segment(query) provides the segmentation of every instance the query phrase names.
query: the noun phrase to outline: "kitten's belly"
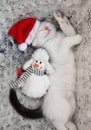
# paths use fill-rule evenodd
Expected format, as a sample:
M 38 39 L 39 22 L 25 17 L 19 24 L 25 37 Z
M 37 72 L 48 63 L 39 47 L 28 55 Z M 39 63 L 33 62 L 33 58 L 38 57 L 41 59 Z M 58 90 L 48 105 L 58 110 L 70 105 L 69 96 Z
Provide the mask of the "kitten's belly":
M 75 110 L 75 101 L 72 105 L 70 102 L 67 98 L 68 92 L 70 92 L 72 90 L 74 91 L 75 75 L 75 68 L 72 66 L 69 67 L 73 67 L 73 70 L 66 66 L 60 66 L 60 68 L 58 67 L 53 75 L 50 76 L 51 87 L 49 89 L 47 94 L 46 95 L 44 99 L 43 108 L 44 115 L 48 118 L 52 120 L 55 118 L 56 119 L 61 118 L 61 117 L 65 119 L 65 122 L 71 117 Z M 71 100 L 75 100 L 73 95 L 73 98 L 72 96 Z
M 70 66 L 65 65 L 61 66 L 61 64 L 59 68 L 58 66 L 58 69 L 55 70 L 54 74 L 50 75 L 50 81 L 52 86 L 56 86 L 56 89 L 58 86 L 61 90 L 61 88 L 65 89 L 64 88 L 68 89 L 66 88 L 70 89 L 74 89 L 74 86 L 76 78 L 76 74 L 75 67 L 70 65 Z

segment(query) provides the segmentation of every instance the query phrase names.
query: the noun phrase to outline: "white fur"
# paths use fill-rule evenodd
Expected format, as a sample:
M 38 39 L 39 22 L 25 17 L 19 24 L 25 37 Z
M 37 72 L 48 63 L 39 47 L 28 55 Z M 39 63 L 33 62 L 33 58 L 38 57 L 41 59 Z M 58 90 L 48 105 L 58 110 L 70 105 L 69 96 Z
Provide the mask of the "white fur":
M 50 84 L 50 83 L 49 79 L 47 75 L 41 76 L 37 76 L 34 74 L 32 74 L 26 81 L 24 84 L 23 89 L 22 87 L 22 91 L 24 94 L 33 98 L 39 98 L 45 95 L 48 88 L 49 88 Z
M 54 73 L 54 69 L 53 68 L 49 62 L 49 56 L 45 49 L 41 48 L 39 49 L 37 49 L 32 55 L 31 59 L 28 61 L 23 65 L 23 69 L 26 70 L 30 65 L 31 67 L 31 65 L 35 59 L 38 60 L 43 61 L 45 63 L 46 67 L 46 72 L 47 74 L 51 74 Z
M 34 65 L 36 62 L 37 60 L 37 65 L 38 63 L 39 67 L 35 69 L 41 70 L 41 66 L 42 67 L 42 71 L 46 71 L 47 74 L 45 75 L 45 74 L 41 76 L 35 75 L 36 74 L 31 74 L 31 75 L 24 83 L 22 88 L 22 92 L 26 95 L 34 98 L 39 98 L 45 95 L 46 93 L 46 92 L 50 86 L 50 82 L 48 76 L 46 75 L 49 74 L 53 72 L 53 69 L 49 62 L 49 56 L 45 49 L 41 48 L 39 49 L 38 49 L 32 54 L 32 58 L 24 64 L 23 69 L 25 70 L 30 66 L 32 66 L 33 70 L 34 68 L 33 64 Z M 40 63 L 41 61 L 41 65 Z
M 37 33 L 33 42 L 33 46 L 45 48 L 48 52 L 50 56 L 52 63 L 53 66 L 55 70 L 55 73 L 51 75 L 50 76 L 51 86 L 48 91 L 44 99 L 43 106 L 43 112 L 46 117 L 50 120 L 51 120 L 54 125 L 57 129 L 58 130 L 76 130 L 76 129 L 75 125 L 71 122 L 71 120 L 76 108 L 75 94 L 76 85 L 75 87 L 76 79 L 76 70 L 75 66 L 74 55 L 72 51 L 72 47 L 80 43 L 82 39 L 80 35 L 76 35 L 76 34 L 72 26 L 66 17 L 62 17 L 62 14 L 58 13 L 55 13 L 54 16 L 58 22 L 63 32 L 60 31 L 58 32 L 53 24 L 49 22 L 43 22 L 41 23 Z M 51 30 L 52 31 L 48 34 L 47 30 L 45 30 L 46 26 L 48 26 Z

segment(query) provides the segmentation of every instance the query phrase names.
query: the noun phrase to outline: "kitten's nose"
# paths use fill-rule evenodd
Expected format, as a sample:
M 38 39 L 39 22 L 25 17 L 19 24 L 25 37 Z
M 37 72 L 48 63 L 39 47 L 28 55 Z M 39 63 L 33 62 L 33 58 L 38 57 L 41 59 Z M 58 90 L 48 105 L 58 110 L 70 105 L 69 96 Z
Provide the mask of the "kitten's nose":
M 39 64 L 35 63 L 33 66 L 36 68 L 40 67 L 39 66 Z

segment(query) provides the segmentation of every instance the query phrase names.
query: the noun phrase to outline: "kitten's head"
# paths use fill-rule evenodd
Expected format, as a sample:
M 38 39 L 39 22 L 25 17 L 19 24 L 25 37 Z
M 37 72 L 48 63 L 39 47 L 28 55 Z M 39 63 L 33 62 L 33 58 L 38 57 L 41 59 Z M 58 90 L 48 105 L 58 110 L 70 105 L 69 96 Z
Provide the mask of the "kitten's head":
M 48 21 L 43 21 L 45 22 L 41 22 L 40 26 L 37 32 L 33 41 L 32 46 L 41 47 L 43 47 L 44 43 L 45 45 L 47 41 L 54 37 L 54 36 L 56 32 L 56 28 L 54 24 L 52 22 Z

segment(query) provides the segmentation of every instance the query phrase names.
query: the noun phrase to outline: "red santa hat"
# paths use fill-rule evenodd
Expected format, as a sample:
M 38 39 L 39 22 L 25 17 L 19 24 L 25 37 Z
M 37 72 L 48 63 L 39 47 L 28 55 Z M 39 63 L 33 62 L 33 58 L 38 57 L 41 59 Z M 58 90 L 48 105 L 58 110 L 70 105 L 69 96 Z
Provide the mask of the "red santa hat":
M 28 18 L 26 19 L 25 19 L 16 23 L 9 31 L 9 34 L 18 42 L 18 46 L 19 50 L 24 51 L 27 49 L 27 45 L 30 45 L 33 40 L 34 37 L 40 24 L 40 22 L 35 18 Z

